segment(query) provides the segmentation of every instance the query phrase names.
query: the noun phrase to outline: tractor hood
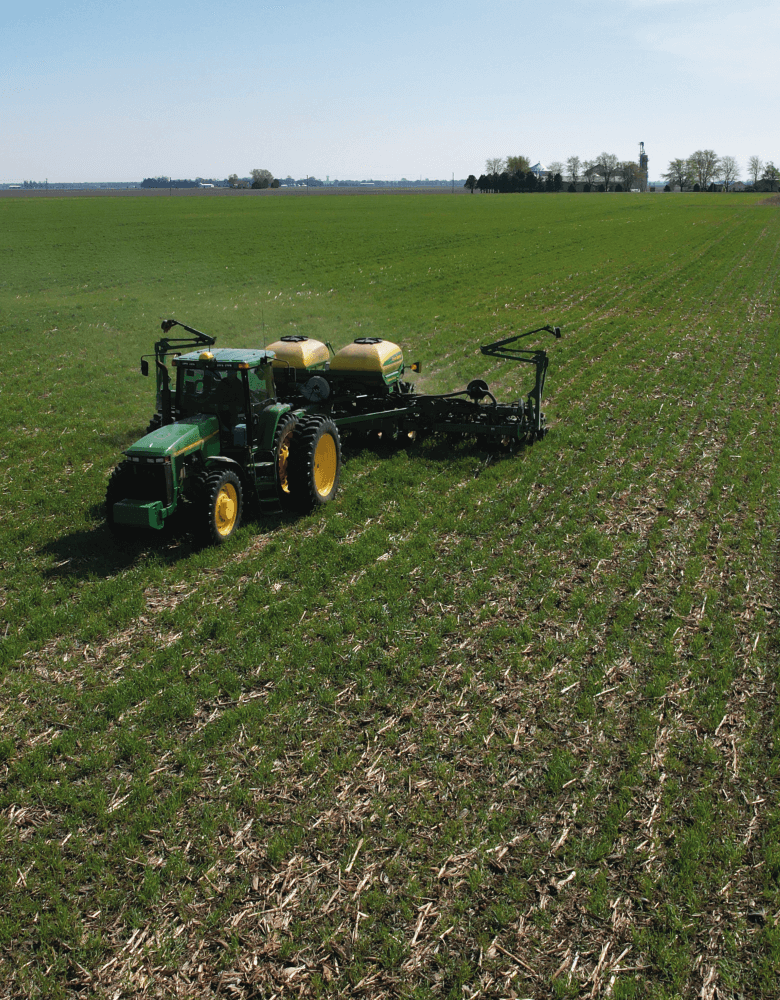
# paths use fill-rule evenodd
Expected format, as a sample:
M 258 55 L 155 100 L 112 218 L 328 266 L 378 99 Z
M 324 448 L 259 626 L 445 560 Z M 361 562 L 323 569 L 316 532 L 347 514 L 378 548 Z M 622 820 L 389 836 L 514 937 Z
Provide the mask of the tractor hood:
M 161 427 L 139 439 L 124 452 L 129 458 L 139 460 L 174 460 L 202 449 L 206 457 L 220 453 L 219 424 L 215 415 L 200 414 L 177 421 L 169 425 Z

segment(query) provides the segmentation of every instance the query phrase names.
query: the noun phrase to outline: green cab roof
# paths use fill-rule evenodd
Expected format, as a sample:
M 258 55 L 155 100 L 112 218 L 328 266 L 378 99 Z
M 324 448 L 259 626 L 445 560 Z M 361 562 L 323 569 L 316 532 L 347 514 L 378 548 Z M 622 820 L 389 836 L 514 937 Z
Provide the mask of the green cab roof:
M 246 349 L 215 348 L 211 350 L 201 350 L 179 355 L 173 361 L 174 365 L 194 366 L 225 369 L 251 368 L 261 364 L 269 363 L 275 356 L 275 352 L 266 350 Z M 203 359 L 202 354 L 211 354 L 212 358 Z

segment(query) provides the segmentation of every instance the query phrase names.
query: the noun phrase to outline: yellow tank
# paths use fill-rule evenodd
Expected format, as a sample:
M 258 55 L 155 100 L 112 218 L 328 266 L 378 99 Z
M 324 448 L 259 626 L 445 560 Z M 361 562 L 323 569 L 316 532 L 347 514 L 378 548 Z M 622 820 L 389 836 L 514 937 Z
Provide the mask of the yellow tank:
M 359 338 L 353 343 L 339 350 L 331 360 L 330 371 L 350 371 L 381 374 L 386 381 L 395 381 L 403 373 L 403 356 L 401 348 L 394 343 L 378 338 Z
M 273 367 L 280 368 L 285 368 L 289 367 L 306 370 L 323 367 L 328 360 L 329 352 L 326 345 L 318 341 L 302 336 L 295 335 L 283 337 L 278 341 L 270 345 L 267 349 L 274 352 L 276 356 L 272 363 Z

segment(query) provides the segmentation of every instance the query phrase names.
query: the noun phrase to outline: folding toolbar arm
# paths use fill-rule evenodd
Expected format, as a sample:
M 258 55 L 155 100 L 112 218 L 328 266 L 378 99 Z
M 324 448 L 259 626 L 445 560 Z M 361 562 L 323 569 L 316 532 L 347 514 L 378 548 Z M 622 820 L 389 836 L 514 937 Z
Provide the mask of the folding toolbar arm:
M 554 335 L 556 339 L 560 339 L 561 335 L 560 328 L 546 325 L 521 334 L 517 334 L 494 343 L 482 346 L 480 351 L 485 355 L 533 363 L 533 355 L 540 352 L 522 348 L 510 348 L 509 345 L 539 332 L 548 332 Z M 527 353 L 530 357 L 524 357 Z
M 534 388 L 527 396 L 532 409 L 532 420 L 537 434 L 541 434 L 542 428 L 542 413 L 541 409 L 545 378 L 548 364 L 547 352 L 542 349 L 533 350 L 508 346 L 525 338 L 541 332 L 547 332 L 553 334 L 557 340 L 561 338 L 560 328 L 546 325 L 521 334 L 517 334 L 494 343 L 480 347 L 484 355 L 534 364 L 536 369 L 536 376 Z

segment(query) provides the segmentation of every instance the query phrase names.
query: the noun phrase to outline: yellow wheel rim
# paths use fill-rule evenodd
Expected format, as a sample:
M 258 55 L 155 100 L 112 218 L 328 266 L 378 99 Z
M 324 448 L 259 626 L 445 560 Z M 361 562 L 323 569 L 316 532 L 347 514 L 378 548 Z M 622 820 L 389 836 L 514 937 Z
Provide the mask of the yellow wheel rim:
M 317 444 L 314 459 L 314 484 L 318 495 L 322 498 L 327 497 L 333 489 L 336 478 L 338 466 L 338 458 L 336 442 L 330 433 L 324 433 Z
M 279 450 L 278 465 L 279 483 L 283 492 L 289 494 L 288 468 L 289 450 L 287 443 L 283 443 Z
M 222 537 L 230 534 L 235 526 L 238 513 L 238 498 L 236 488 L 230 483 L 226 483 L 221 486 L 216 502 L 215 511 L 216 529 Z

